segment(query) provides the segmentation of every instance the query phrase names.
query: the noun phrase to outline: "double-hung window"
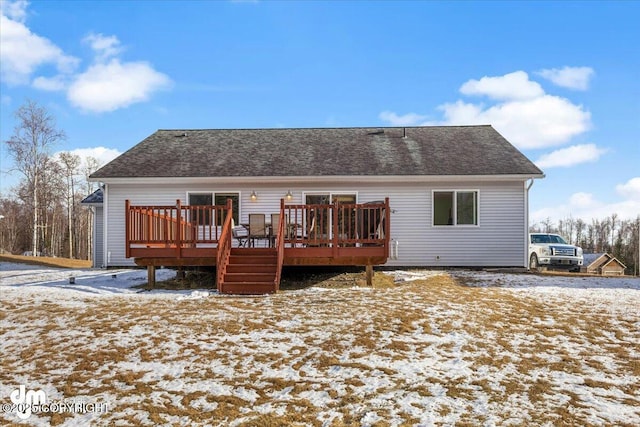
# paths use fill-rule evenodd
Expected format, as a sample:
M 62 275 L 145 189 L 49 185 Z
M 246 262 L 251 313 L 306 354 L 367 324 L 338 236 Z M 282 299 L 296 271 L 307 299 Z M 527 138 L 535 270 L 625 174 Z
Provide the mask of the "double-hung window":
M 449 190 L 447 191 L 433 191 L 433 226 L 478 226 L 478 190 Z

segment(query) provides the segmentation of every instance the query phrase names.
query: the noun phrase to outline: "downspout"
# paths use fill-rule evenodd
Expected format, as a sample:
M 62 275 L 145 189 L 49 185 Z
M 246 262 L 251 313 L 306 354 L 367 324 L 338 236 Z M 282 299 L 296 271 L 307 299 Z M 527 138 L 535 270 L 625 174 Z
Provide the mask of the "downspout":
M 102 241 L 103 250 L 102 263 L 103 267 L 108 269 L 110 262 L 110 252 L 108 252 L 108 219 L 109 205 L 108 188 L 108 184 L 105 183 L 103 187 L 103 243 Z
M 530 178 L 529 177 L 529 181 L 528 185 L 525 180 L 525 216 L 524 245 L 525 245 L 524 252 L 524 265 L 528 270 L 529 266 L 529 191 L 533 185 L 534 181 L 534 177 Z

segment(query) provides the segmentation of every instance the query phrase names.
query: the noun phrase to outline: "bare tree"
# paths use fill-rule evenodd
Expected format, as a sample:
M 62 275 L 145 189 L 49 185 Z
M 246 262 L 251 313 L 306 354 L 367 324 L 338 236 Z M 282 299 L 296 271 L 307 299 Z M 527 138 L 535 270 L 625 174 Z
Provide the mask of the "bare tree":
M 615 236 L 615 231 L 616 223 L 618 216 L 616 213 L 612 213 L 610 218 L 611 236 L 611 245 L 609 246 L 613 247 L 614 246 Z
M 586 241 L 584 237 L 584 234 L 586 226 L 585 222 L 581 219 L 579 218 L 575 221 L 576 233 L 576 239 L 577 245 L 582 247 L 586 246 Z
M 23 224 L 25 219 L 25 210 L 22 204 L 17 201 L 3 197 L 0 201 L 0 211 L 2 214 L 0 220 L 0 252 L 8 251 L 10 254 L 20 250 L 24 236 L 24 229 Z
M 69 152 L 61 152 L 59 156 L 61 164 L 64 170 L 67 182 L 67 210 L 68 232 L 69 236 L 68 240 L 69 246 L 69 258 L 74 258 L 74 239 L 75 223 L 74 219 L 75 197 L 75 176 L 80 163 L 80 157 Z
M 13 158 L 16 169 L 24 175 L 29 190 L 32 207 L 32 220 L 33 224 L 32 237 L 32 250 L 34 257 L 38 252 L 39 244 L 38 230 L 40 226 L 39 211 L 39 182 L 46 167 L 47 160 L 52 146 L 66 137 L 63 131 L 56 129 L 55 120 L 46 109 L 33 100 L 27 100 L 15 113 L 17 123 L 9 140 L 5 141 L 9 153 Z
M 86 231 L 86 259 L 92 259 L 93 255 L 92 251 L 93 247 L 93 219 L 95 208 L 91 207 L 84 210 L 84 214 L 82 219 L 86 225 L 84 228 Z M 102 163 L 96 158 L 88 155 L 85 159 L 85 165 L 83 170 L 85 181 L 85 187 L 86 195 L 92 194 L 94 191 L 94 182 L 89 180 L 90 175 L 101 167 Z
M 89 180 L 90 175 L 94 172 L 98 170 L 103 164 L 96 158 L 92 156 L 88 156 L 84 159 L 85 161 L 85 165 L 83 169 L 84 179 L 85 177 L 86 191 L 87 195 L 92 193 L 95 188 L 95 183 Z

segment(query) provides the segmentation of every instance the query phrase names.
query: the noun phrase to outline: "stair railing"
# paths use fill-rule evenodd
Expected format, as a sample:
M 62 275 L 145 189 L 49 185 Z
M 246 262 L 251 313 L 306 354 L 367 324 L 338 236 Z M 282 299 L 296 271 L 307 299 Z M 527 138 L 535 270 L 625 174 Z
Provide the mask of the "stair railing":
M 197 234 L 196 225 L 186 220 L 182 213 L 183 207 L 178 199 L 175 206 L 133 206 L 127 198 L 125 202 L 126 219 L 125 223 L 126 257 L 130 257 L 131 246 L 135 244 L 142 245 L 174 245 L 176 249 L 176 257 L 181 259 L 181 251 L 184 241 L 194 239 Z
M 218 292 L 222 292 L 222 288 L 227 267 L 230 257 L 232 242 L 232 222 L 233 216 L 232 203 L 232 199 L 227 199 L 225 218 L 218 243 L 217 250 L 216 275 L 216 279 Z
M 275 245 L 277 253 L 277 260 L 276 275 L 274 281 L 274 290 L 278 292 L 281 278 L 281 272 L 283 264 L 284 256 L 284 246 L 286 235 L 285 231 L 288 227 L 287 220 L 288 216 L 285 216 L 285 204 L 284 199 L 281 199 L 280 214 L 280 220 L 278 225 L 278 229 L 276 235 Z

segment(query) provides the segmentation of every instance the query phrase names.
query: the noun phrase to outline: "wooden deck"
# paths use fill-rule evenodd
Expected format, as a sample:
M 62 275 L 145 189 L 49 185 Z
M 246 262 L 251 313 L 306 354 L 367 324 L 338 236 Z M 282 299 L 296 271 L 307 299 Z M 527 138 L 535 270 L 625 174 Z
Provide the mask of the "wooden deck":
M 282 265 L 341 265 L 370 266 L 385 264 L 389 255 L 390 217 L 389 198 L 382 202 L 359 204 L 290 205 L 281 200 L 280 217 L 286 219 L 279 222 L 278 230 L 272 230 L 272 238 L 264 240 L 265 248 L 253 248 L 252 252 L 238 247 L 238 242 L 232 235 L 232 207 L 230 199 L 226 205 L 196 206 L 183 206 L 178 199 L 176 206 L 133 206 L 126 201 L 126 255 L 139 265 L 154 268 L 158 266 L 216 266 L 217 284 L 219 292 L 236 293 L 264 293 L 265 288 L 273 292 L 278 290 Z M 265 256 L 274 265 L 273 277 L 252 273 L 252 258 Z

